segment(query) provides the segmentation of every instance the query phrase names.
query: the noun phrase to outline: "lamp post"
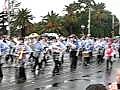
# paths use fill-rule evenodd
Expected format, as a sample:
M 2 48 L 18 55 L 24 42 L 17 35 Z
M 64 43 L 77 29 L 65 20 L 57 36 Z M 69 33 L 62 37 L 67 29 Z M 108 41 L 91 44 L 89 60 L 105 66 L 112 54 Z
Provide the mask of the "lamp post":
M 112 15 L 112 39 L 114 36 L 114 29 L 115 19 L 114 15 Z
M 120 20 L 119 22 L 119 36 L 120 34 Z
M 112 15 L 112 29 L 114 32 L 114 26 L 115 20 L 114 15 Z
M 89 10 L 88 21 L 88 34 L 90 34 L 90 30 L 91 18 L 91 8 L 89 6 Z
M 10 0 L 8 0 L 8 10 L 7 8 L 8 16 L 8 35 L 10 38 L 10 32 L 11 26 L 10 21 L 11 23 L 10 14 L 10 8 L 11 8 L 10 4 Z

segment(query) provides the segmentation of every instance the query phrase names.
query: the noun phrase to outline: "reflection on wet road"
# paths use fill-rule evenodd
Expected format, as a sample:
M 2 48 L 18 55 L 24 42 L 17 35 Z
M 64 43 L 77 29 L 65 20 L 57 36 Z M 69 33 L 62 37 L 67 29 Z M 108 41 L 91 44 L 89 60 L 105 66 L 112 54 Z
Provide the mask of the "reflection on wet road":
M 46 66 L 43 70 L 38 71 L 34 73 L 28 68 L 29 69 L 26 69 L 27 80 L 26 82 L 17 84 L 15 80 L 15 69 L 11 68 L 4 68 L 4 72 L 5 76 L 0 84 L 0 90 L 85 90 L 85 89 L 88 85 L 93 84 L 99 83 L 107 85 L 114 80 L 114 69 L 120 66 L 118 62 L 114 62 L 114 64 L 113 69 L 108 70 L 106 71 L 105 63 L 98 66 L 99 65 L 93 64 L 92 64 L 86 68 L 81 65 L 75 70 L 71 71 L 69 67 L 69 61 L 66 61 L 64 65 L 63 64 L 63 69 L 61 69 L 61 71 L 54 76 L 52 73 L 53 68 L 52 65 L 50 65 Z

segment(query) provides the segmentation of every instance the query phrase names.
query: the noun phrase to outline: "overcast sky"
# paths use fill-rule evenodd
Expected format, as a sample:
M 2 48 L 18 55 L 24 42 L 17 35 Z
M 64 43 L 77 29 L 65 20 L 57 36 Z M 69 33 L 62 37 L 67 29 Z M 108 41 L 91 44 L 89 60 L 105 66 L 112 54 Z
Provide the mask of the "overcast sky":
M 25 8 L 31 9 L 32 13 L 36 18 L 33 20 L 37 22 L 38 20 L 39 22 L 40 16 L 43 16 L 47 14 L 49 10 L 50 11 L 52 10 L 56 12 L 56 13 L 63 14 L 63 11 L 64 5 L 68 5 L 68 4 L 73 2 L 74 1 L 79 1 L 77 0 L 17 0 L 18 2 L 22 2 L 22 5 L 21 6 Z M 119 19 L 120 21 L 120 0 L 94 0 L 97 2 L 102 2 L 106 4 L 106 9 L 112 12 L 114 13 L 112 14 L 115 14 Z M 0 0 L 0 10 L 4 9 L 3 8 L 4 2 L 4 0 Z

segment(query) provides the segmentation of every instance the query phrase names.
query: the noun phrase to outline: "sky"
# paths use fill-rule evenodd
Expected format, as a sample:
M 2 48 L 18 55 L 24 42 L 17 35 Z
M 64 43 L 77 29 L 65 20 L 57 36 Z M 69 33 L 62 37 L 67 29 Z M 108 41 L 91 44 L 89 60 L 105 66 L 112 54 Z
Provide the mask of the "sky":
M 77 0 L 17 0 L 18 2 L 22 2 L 21 5 L 21 7 L 31 9 L 32 13 L 32 14 L 35 18 L 34 17 L 33 21 L 36 22 L 40 21 L 41 17 L 42 16 L 48 15 L 47 14 L 48 12 L 52 10 L 55 12 L 60 14 L 61 15 L 64 13 L 63 10 L 65 6 L 65 5 L 69 5 L 69 3 L 72 3 L 74 1 L 79 1 Z M 120 21 L 120 0 L 95 0 L 95 2 L 102 2 L 106 4 L 106 9 L 110 11 L 118 17 Z M 0 0 L 0 12 L 3 8 L 4 4 L 4 0 Z

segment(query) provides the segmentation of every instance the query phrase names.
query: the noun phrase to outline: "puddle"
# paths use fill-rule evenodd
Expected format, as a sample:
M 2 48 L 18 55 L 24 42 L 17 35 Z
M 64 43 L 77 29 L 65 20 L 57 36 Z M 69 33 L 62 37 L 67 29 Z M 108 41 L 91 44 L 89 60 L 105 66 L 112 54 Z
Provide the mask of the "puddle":
M 92 81 L 89 79 L 70 79 L 72 80 L 67 80 L 72 82 L 82 80 L 88 81 Z
M 61 83 L 56 83 L 52 84 L 52 87 L 59 87 L 57 86 Z
M 100 73 L 104 71 L 98 71 L 95 73 Z
M 83 75 L 85 76 L 81 76 L 84 77 L 90 77 L 92 75 Z
M 40 90 L 40 88 L 36 88 L 33 90 Z

